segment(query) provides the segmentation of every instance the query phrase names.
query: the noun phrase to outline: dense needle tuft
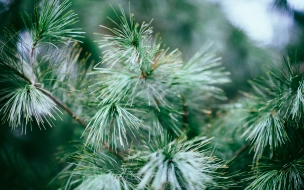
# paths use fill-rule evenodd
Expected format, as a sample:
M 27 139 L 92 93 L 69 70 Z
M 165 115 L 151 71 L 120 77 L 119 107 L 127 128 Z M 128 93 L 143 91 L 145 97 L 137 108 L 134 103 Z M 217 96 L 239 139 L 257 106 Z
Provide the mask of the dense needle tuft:
M 134 175 L 129 171 L 125 167 L 122 163 L 110 154 L 99 152 L 94 152 L 90 149 L 86 149 L 82 152 L 77 153 L 72 157 L 76 160 L 70 167 L 75 168 L 71 171 L 68 170 L 61 173 L 59 177 L 70 177 L 67 186 L 66 184 L 66 189 L 89 190 L 93 189 L 108 190 L 130 190 L 134 189 L 136 181 Z
M 206 154 L 209 154 L 202 148 L 211 141 L 205 137 L 202 137 L 191 140 L 187 140 L 186 138 L 182 138 L 171 141 L 169 137 L 165 135 L 159 140 L 155 139 L 151 141 L 145 141 L 144 146 L 136 150 L 133 150 L 129 158 L 130 167 L 137 169 L 137 174 L 140 178 L 140 182 L 138 185 L 138 189 L 151 188 L 155 190 L 174 189 L 206 189 L 209 187 L 225 188 L 216 181 L 221 178 L 228 179 L 216 171 L 226 167 L 223 162 L 216 158 Z
M 255 171 L 255 175 L 248 179 L 255 179 L 251 183 L 245 190 L 271 190 L 275 189 L 294 190 L 300 190 L 304 189 L 304 157 L 303 157 L 292 160 L 288 159 L 288 160 L 284 159 L 278 160 L 265 160 L 265 163 L 261 162 L 259 167 Z
M 36 6 L 34 10 L 34 19 L 29 14 L 25 13 L 25 16 L 22 16 L 25 25 L 27 29 L 30 33 L 33 40 L 33 48 L 37 47 L 36 46 L 44 43 L 54 45 L 56 48 L 56 42 L 65 43 L 68 41 L 78 41 L 77 38 L 80 38 L 82 33 L 79 28 L 70 29 L 69 27 L 74 24 L 78 21 L 77 14 L 72 10 L 66 10 L 71 6 L 71 2 L 69 0 L 65 0 L 61 3 L 57 0 L 43 0 L 41 8 Z
M 0 102 L 5 100 L 5 103 L 0 110 L 4 114 L 3 121 L 8 121 L 9 125 L 14 129 L 21 126 L 22 128 L 22 133 L 26 133 L 27 127 L 33 122 L 37 123 L 38 126 L 41 130 L 41 127 L 45 128 L 45 124 L 53 126 L 52 120 L 55 120 L 55 115 L 61 113 L 54 102 L 47 96 L 34 86 L 32 85 L 27 85 L 23 86 L 16 87 L 14 91 L 9 90 L 9 91 L 5 90 L 1 92 L 2 97 L 0 100 Z
M 136 22 L 133 14 L 130 14 L 129 20 L 127 17 L 121 5 L 119 7 L 121 15 L 113 9 L 116 15 L 119 20 L 119 24 L 113 20 L 109 18 L 117 27 L 112 29 L 105 26 L 100 26 L 110 31 L 114 35 L 103 35 L 103 40 L 98 41 L 99 47 L 102 48 L 109 48 L 103 51 L 103 62 L 107 63 L 112 67 L 117 63 L 125 62 L 126 65 L 134 65 L 130 67 L 134 67 L 137 63 L 142 55 L 140 55 L 140 50 L 145 47 L 151 38 L 152 30 L 149 23 L 142 23 L 140 27 Z
M 304 95 L 303 97 L 303 75 L 300 71 L 299 65 L 291 65 L 289 60 L 284 59 L 285 66 L 280 71 L 274 66 L 269 66 L 269 77 L 266 79 L 262 78 L 258 78 L 254 81 L 250 82 L 254 90 L 254 95 L 249 95 L 249 97 L 253 103 L 249 105 L 246 109 L 248 113 L 244 120 L 246 129 L 243 135 L 252 141 L 253 149 L 255 152 L 254 160 L 258 161 L 267 152 L 267 156 L 271 158 L 273 157 L 275 151 L 290 141 L 287 131 L 294 131 L 303 125 Z
M 105 105 L 99 110 L 96 113 L 91 119 L 87 127 L 89 133 L 87 139 L 88 145 L 94 147 L 97 151 L 104 143 L 108 143 L 117 148 L 119 143 L 119 145 L 124 147 L 128 142 L 128 135 L 132 134 L 134 131 L 139 129 L 141 121 L 124 107 L 116 103 L 112 103 Z

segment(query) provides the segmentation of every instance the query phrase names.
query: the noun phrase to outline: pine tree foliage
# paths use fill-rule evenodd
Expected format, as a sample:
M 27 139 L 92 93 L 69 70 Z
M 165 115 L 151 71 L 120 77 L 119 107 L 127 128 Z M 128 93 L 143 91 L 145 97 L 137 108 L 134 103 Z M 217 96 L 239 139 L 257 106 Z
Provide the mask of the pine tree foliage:
M 10 89 L 6 91 L 2 91 L 2 93 L 8 93 L 2 97 L 0 101 L 4 99 L 9 98 L 6 102 L 1 109 L 4 115 L 3 119 L 6 118 L 10 125 L 13 129 L 19 126 L 22 126 L 22 133 L 26 133 L 26 126 L 31 123 L 34 118 L 40 128 L 40 126 L 46 127 L 45 126 L 44 122 L 47 122 L 50 126 L 52 124 L 50 119 L 56 119 L 52 112 L 54 112 L 58 115 L 60 111 L 56 106 L 56 105 L 50 98 L 45 95 L 34 86 L 32 85 L 27 85 L 23 86 L 19 86 L 13 91 Z
M 273 189 L 290 189 L 299 190 L 304 188 L 304 161 L 303 156 L 292 160 L 285 159 L 277 160 L 267 160 L 259 165 L 255 172 L 257 174 L 251 178 L 255 180 L 245 189 L 266 189 L 264 190 Z
M 217 178 L 226 179 L 216 170 L 227 167 L 223 162 L 210 155 L 204 146 L 210 141 L 203 136 L 189 141 L 184 136 L 187 129 L 185 101 L 190 97 L 188 93 L 193 88 L 209 97 L 224 99 L 223 91 L 214 85 L 229 82 L 228 75 L 221 66 L 220 61 L 213 52 L 209 53 L 210 45 L 206 46 L 187 62 L 183 61 L 178 50 L 171 51 L 163 46 L 159 38 L 153 38 L 150 23 L 137 24 L 132 13 L 128 20 L 122 6 L 119 13 L 114 11 L 118 18 L 118 22 L 111 20 L 118 27 L 113 29 L 102 26 L 113 34 L 102 35 L 103 39 L 98 42 L 101 48 L 105 49 L 103 55 L 103 64 L 94 65 L 92 73 L 84 68 L 86 58 L 79 60 L 81 49 L 71 42 L 78 41 L 82 33 L 79 29 L 68 28 L 78 20 L 75 12 L 66 10 L 72 5 L 68 0 L 61 3 L 57 0 L 49 1 L 44 0 L 41 7 L 35 6 L 33 17 L 26 13 L 22 16 L 26 27 L 25 31 L 17 32 L 12 29 L 7 30 L 7 37 L 2 46 L 1 70 L 1 82 L 8 86 L 3 92 L 1 109 L 3 118 L 7 118 L 9 125 L 14 129 L 20 125 L 26 127 L 34 123 L 44 127 L 45 123 L 52 126 L 52 121 L 61 115 L 60 107 L 86 128 L 83 136 L 87 139 L 83 151 L 77 151 L 74 155 L 73 163 L 58 176 L 67 178 L 66 189 L 72 188 L 81 189 L 172 189 L 188 189 L 225 188 L 216 182 Z M 81 115 L 87 118 L 88 124 L 77 116 Z M 205 98 L 193 100 L 196 104 Z M 70 99 L 78 103 L 78 107 L 73 104 Z M 167 137 L 164 132 L 171 134 L 172 138 Z M 72 112 L 73 107 L 78 112 Z M 142 138 L 148 140 L 142 143 Z M 137 148 L 144 145 L 143 149 Z M 147 169 L 151 165 L 153 169 Z
M 303 77 L 300 72 L 299 65 L 292 66 L 288 60 L 284 60 L 285 66 L 283 71 L 277 70 L 274 67 L 270 69 L 277 72 L 269 71 L 269 79 L 259 79 L 251 83 L 256 92 L 256 103 L 255 108 L 251 108 L 253 113 L 246 118 L 247 121 L 246 125 L 248 126 L 244 134 L 247 138 L 251 140 L 254 145 L 255 154 L 255 158 L 260 159 L 266 148 L 270 147 L 270 157 L 272 157 L 274 151 L 281 146 L 289 141 L 287 132 L 287 128 L 296 128 L 301 127 L 303 120 L 302 112 L 304 104 L 302 90 L 303 92 Z
M 215 57 L 214 53 L 208 53 L 209 45 L 205 47 L 190 60 L 184 63 L 181 58 L 178 50 L 169 51 L 169 49 L 163 49 L 159 39 L 153 39 L 152 32 L 152 28 L 147 23 L 137 24 L 132 13 L 129 19 L 125 15 L 124 10 L 120 7 L 121 14 L 114 12 L 118 18 L 119 23 L 111 19 L 117 28 L 112 29 L 102 26 L 107 29 L 113 34 L 102 35 L 103 39 L 98 42 L 101 48 L 105 48 L 103 61 L 108 67 L 102 69 L 98 63 L 91 74 L 96 77 L 96 83 L 91 86 L 93 90 L 92 93 L 98 97 L 97 103 L 100 108 L 91 119 L 87 128 L 90 128 L 88 139 L 88 144 L 97 144 L 101 141 L 105 143 L 109 143 L 116 147 L 120 146 L 124 147 L 127 142 L 127 128 L 131 132 L 140 127 L 146 121 L 138 114 L 134 115 L 125 109 L 133 107 L 144 112 L 149 112 L 155 110 L 160 113 L 162 109 L 169 110 L 171 116 L 166 119 L 176 127 L 164 127 L 169 128 L 174 131 L 176 135 L 180 135 L 182 131 L 181 127 L 177 127 L 176 123 L 181 122 L 173 116 L 174 109 L 178 112 L 182 113 L 181 109 L 170 103 L 173 99 L 181 99 L 181 95 L 185 93 L 191 87 L 196 87 L 201 90 L 220 98 L 224 98 L 221 90 L 213 85 L 229 82 L 227 74 L 220 65 L 219 58 Z M 149 133 L 155 134 L 154 126 L 150 126 Z M 143 111 L 138 107 L 139 102 L 146 107 Z M 157 120 L 151 123 L 159 123 Z M 117 143 L 117 135 L 119 139 Z
M 241 121 L 235 129 L 237 134 L 243 133 L 243 137 L 251 141 L 251 148 L 254 152 L 253 163 L 253 170 L 250 177 L 246 179 L 250 182 L 246 189 L 303 189 L 304 178 L 303 177 L 303 114 L 303 75 L 298 64 L 292 65 L 288 58 L 283 59 L 284 64 L 282 68 L 272 64 L 268 65 L 265 69 L 269 70 L 267 78 L 262 77 L 250 82 L 254 91 L 250 94 L 244 93 L 246 99 L 235 104 L 239 106 L 229 107 L 235 110 L 227 117 L 232 118 L 237 118 Z
M 23 132 L 26 133 L 26 127 L 33 122 L 37 123 L 39 127 L 45 128 L 46 122 L 49 126 L 53 126 L 52 120 L 54 120 L 60 115 L 60 111 L 57 106 L 52 97 L 48 96 L 49 91 L 58 91 L 70 76 L 76 66 L 75 62 L 79 55 L 79 48 L 75 46 L 71 47 L 63 47 L 62 43 L 69 44 L 71 37 L 80 37 L 81 31 L 66 28 L 77 20 L 76 14 L 72 11 L 64 13 L 71 4 L 65 1 L 59 6 L 59 1 L 44 1 L 40 11 L 35 7 L 34 20 L 28 13 L 24 22 L 25 24 L 29 23 L 25 32 L 18 32 L 13 29 L 7 29 L 6 41 L 2 44 L 0 61 L 1 71 L 1 82 L 8 86 L 1 93 L 2 96 L 1 101 L 5 102 L 1 109 L 1 111 L 11 127 L 15 128 L 22 125 Z
M 88 141 L 92 141 L 96 144 L 95 148 L 99 148 L 101 142 L 114 142 L 114 147 L 118 136 L 119 142 L 122 146 L 127 142 L 127 132 L 132 133 L 133 130 L 138 130 L 140 124 L 140 120 L 133 115 L 122 105 L 113 103 L 111 104 L 104 105 L 92 118 L 88 125 L 89 130 Z
M 32 48 L 34 48 L 38 45 L 45 43 L 53 45 L 56 47 L 56 43 L 60 42 L 65 43 L 73 38 L 74 40 L 78 38 L 82 32 L 78 29 L 69 29 L 68 27 L 76 23 L 78 20 L 77 16 L 75 12 L 71 10 L 67 11 L 71 4 L 68 0 L 66 0 L 61 3 L 57 0 L 52 1 L 43 1 L 40 10 L 38 6 L 35 7 L 34 12 L 34 18 L 25 12 L 25 16 L 22 16 L 24 24 L 25 24 L 26 28 L 30 34 L 33 44 Z
M 164 46 L 160 38 L 153 35 L 152 22 L 137 24 L 133 14 L 127 14 L 120 5 L 118 12 L 113 8 L 116 18 L 109 18 L 115 28 L 100 26 L 107 31 L 97 42 L 103 52 L 102 62 L 92 66 L 88 61 L 89 53 L 83 57 L 78 43 L 84 32 L 77 28 L 71 28 L 78 20 L 76 13 L 70 9 L 71 3 L 67 0 L 44 0 L 41 5 L 34 8 L 34 14 L 21 14 L 26 30 L 16 31 L 11 27 L 7 28 L 5 39 L 1 44 L 0 69 L 0 82 L 4 87 L 0 94 L 0 106 L 1 120 L 13 129 L 20 127 L 25 134 L 28 128 L 37 125 L 40 129 L 55 125 L 55 120 L 61 118 L 63 114 L 67 113 L 84 127 L 82 138 L 84 144 L 78 151 L 68 151 L 70 156 L 63 155 L 70 163 L 54 180 L 67 180 L 62 189 L 153 189 L 157 190 L 174 189 L 224 189 L 234 185 L 225 173 L 228 166 L 225 162 L 216 157 L 210 146 L 212 140 L 201 133 L 200 128 L 205 125 L 203 112 L 208 112 L 205 106 L 219 100 L 226 100 L 224 93 L 219 86 L 230 81 L 228 77 L 229 73 L 221 66 L 221 60 L 211 49 L 211 43 L 206 43 L 190 60 L 183 60 L 179 49 L 171 50 Z M 227 112 L 232 109 L 222 120 L 229 118 L 228 122 L 217 121 L 218 125 L 229 125 L 230 134 L 242 134 L 245 139 L 251 142 L 232 155 L 232 158 L 251 145 L 253 170 L 246 179 L 247 189 L 304 189 L 303 147 L 304 101 L 303 93 L 304 78 L 299 65 L 292 65 L 288 59 L 284 59 L 285 67 L 278 69 L 274 66 L 269 67 L 270 72 L 267 77 L 262 77 L 250 82 L 253 93 L 244 93 L 245 98 L 233 106 L 226 106 Z
M 221 178 L 226 179 L 228 177 L 222 177 L 218 170 L 227 167 L 223 162 L 214 157 L 209 155 L 202 147 L 203 147 L 211 141 L 205 137 L 201 137 L 192 140 L 188 140 L 184 137 L 172 141 L 166 134 L 159 139 L 155 139 L 152 141 L 145 141 L 144 145 L 141 149 L 133 150 L 129 158 L 131 167 L 136 168 L 138 176 L 140 176 L 140 182 L 138 186 L 139 189 L 143 189 L 149 184 L 151 184 L 152 189 L 195 189 L 218 188 L 222 185 L 216 181 Z
M 211 155 L 210 151 L 206 150 L 205 146 L 210 143 L 210 139 L 203 137 L 196 138 L 192 140 L 188 140 L 184 137 L 174 140 L 166 134 L 158 138 L 144 141 L 142 146 L 131 149 L 128 155 L 123 162 L 113 155 L 103 149 L 98 152 L 86 147 L 83 152 L 79 151 L 73 154 L 72 158 L 76 161 L 59 174 L 59 178 L 69 178 L 66 189 L 89 189 L 93 188 L 102 189 L 178 189 L 222 189 L 231 185 L 229 177 L 225 176 L 222 170 L 228 167 L 224 162 Z
M 135 184 L 136 180 L 135 175 L 131 173 L 121 161 L 110 154 L 106 153 L 106 151 L 102 152 L 95 152 L 92 150 L 87 148 L 82 152 L 78 151 L 72 154 L 74 159 L 78 162 L 67 167 L 66 170 L 62 171 L 60 175 L 61 178 L 68 178 L 68 182 L 65 187 L 65 189 L 103 189 L 108 190 L 115 189 L 119 190 L 124 189 L 126 190 L 135 188 Z M 68 170 L 71 166 L 74 170 Z
M 105 50 L 103 53 L 104 56 L 103 61 L 108 63 L 113 67 L 116 63 L 120 63 L 122 62 L 127 65 L 132 64 L 129 66 L 134 66 L 134 63 L 138 62 L 139 57 L 141 53 L 148 53 L 145 48 L 150 48 L 147 43 L 151 37 L 152 29 L 149 25 L 151 23 L 144 23 L 140 26 L 135 22 L 134 15 L 130 14 L 129 22 L 122 7 L 123 6 L 119 6 L 120 10 L 123 16 L 121 16 L 113 9 L 116 15 L 119 19 L 119 23 L 115 22 L 114 20 L 110 19 L 115 24 L 117 28 L 112 29 L 105 26 L 100 26 L 107 29 L 114 34 L 112 35 L 103 35 L 103 40 L 98 41 L 100 48 L 109 47 L 109 49 Z M 145 58 L 151 58 L 153 57 L 145 56 Z

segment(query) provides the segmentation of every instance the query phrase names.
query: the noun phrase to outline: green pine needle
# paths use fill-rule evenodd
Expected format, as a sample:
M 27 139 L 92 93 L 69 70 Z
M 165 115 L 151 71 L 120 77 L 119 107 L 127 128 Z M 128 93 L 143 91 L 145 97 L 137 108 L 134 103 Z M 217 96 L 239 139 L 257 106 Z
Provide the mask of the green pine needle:
M 178 72 L 173 72 L 174 76 L 172 81 L 172 85 L 176 88 L 172 88 L 177 92 L 183 94 L 194 89 L 195 89 L 196 94 L 199 89 L 203 96 L 210 97 L 214 97 L 221 100 L 225 100 L 227 99 L 224 94 L 223 90 L 218 87 L 214 86 L 215 85 L 222 84 L 230 82 L 230 79 L 228 78 L 229 72 L 225 72 L 223 67 L 221 63 L 221 58 L 216 56 L 215 52 L 209 52 L 211 47 L 212 43 L 206 43 L 192 58 L 183 64 L 181 68 L 176 71 Z
M 304 95 L 303 89 L 304 77 L 303 73 L 301 73 L 299 64 L 291 65 L 289 59 L 284 58 L 284 63 L 285 63 L 284 67 L 280 70 L 275 68 L 271 68 L 272 72 L 269 72 L 272 81 L 269 85 L 270 89 L 267 91 L 277 92 L 276 96 L 273 101 L 274 101 L 278 108 L 284 118 L 289 119 L 290 116 L 293 121 L 299 122 L 302 116 L 304 109 L 304 98 L 303 93 Z
M 247 117 L 248 121 L 245 125 L 247 129 L 246 130 L 243 135 L 247 137 L 247 139 L 251 139 L 255 153 L 254 159 L 259 160 L 262 156 L 266 148 L 270 147 L 270 158 L 273 154 L 273 151 L 288 141 L 287 133 L 284 125 L 284 121 L 278 114 L 274 112 L 270 112 L 269 110 L 264 110 L 260 109 L 255 114 L 253 113 Z
M 110 64 L 110 67 L 112 67 L 117 63 L 124 62 L 128 65 L 131 64 L 133 68 L 135 63 L 137 63 L 140 57 L 142 57 L 138 51 L 145 46 L 152 34 L 152 30 L 149 26 L 151 22 L 147 24 L 143 22 L 140 27 L 136 22 L 133 14 L 130 14 L 130 19 L 127 18 L 123 9 L 121 5 L 119 7 L 121 14 L 120 16 L 113 8 L 113 10 L 119 20 L 119 23 L 117 23 L 113 20 L 109 18 L 117 27 L 117 28 L 112 29 L 104 26 L 100 26 L 106 29 L 113 33 L 113 35 L 103 35 L 103 40 L 98 41 L 100 49 L 101 48 L 109 47 L 103 51 L 103 62 L 106 62 Z
M 71 165 L 76 167 L 72 170 L 70 169 L 62 172 L 58 177 L 63 178 L 68 178 L 67 184 L 65 189 L 89 190 L 93 189 L 110 190 L 129 190 L 134 189 L 136 181 L 135 176 L 127 170 L 121 162 L 117 160 L 109 154 L 104 153 L 100 152 L 94 152 L 89 149 L 85 149 L 84 151 L 73 156 L 76 161 Z
M 35 7 L 34 12 L 34 19 L 29 14 L 25 13 L 25 17 L 23 14 L 22 17 L 23 21 L 27 29 L 30 33 L 33 41 L 33 48 L 40 44 L 44 43 L 53 45 L 56 47 L 57 42 L 63 43 L 67 43 L 67 41 L 79 41 L 74 38 L 80 38 L 82 33 L 79 28 L 69 29 L 70 26 L 78 22 L 77 14 L 72 10 L 66 11 L 71 5 L 70 0 L 65 0 L 61 3 L 57 0 L 43 0 L 40 11 L 38 6 Z
M 207 156 L 205 151 L 201 149 L 211 141 L 205 137 L 197 138 L 193 140 L 187 140 L 186 138 L 182 138 L 172 141 L 165 135 L 159 140 L 147 141 L 137 150 L 132 150 L 129 159 L 129 166 L 138 171 L 137 174 L 140 178 L 140 182 L 137 188 L 140 189 L 151 188 L 155 190 L 163 190 L 168 188 L 173 189 L 206 189 L 210 187 L 225 188 L 222 185 L 217 183 L 217 179 L 222 178 L 228 179 L 217 173 L 218 169 L 227 167 L 218 159 L 212 156 Z
M 299 127 L 302 127 L 303 119 L 302 119 L 304 107 L 303 84 L 304 84 L 303 75 L 300 71 L 299 65 L 292 66 L 288 60 L 284 59 L 285 64 L 283 68 L 279 70 L 274 66 L 270 66 L 269 78 L 265 79 L 263 78 L 257 79 L 253 82 L 250 83 L 255 92 L 255 95 L 249 96 L 255 103 L 251 104 L 248 108 L 249 113 L 246 118 L 244 118 L 246 129 L 243 135 L 252 141 L 253 149 L 255 152 L 254 160 L 258 161 L 268 149 L 268 156 L 272 158 L 274 151 L 284 144 L 289 142 L 289 138 L 287 134 L 287 130 L 292 131 Z
M 134 130 L 138 130 L 140 126 L 141 122 L 139 119 L 129 112 L 126 108 L 121 105 L 117 103 L 111 103 L 106 105 L 102 105 L 102 108 L 98 110 L 94 116 L 90 120 L 86 129 L 89 133 L 87 139 L 88 145 L 94 147 L 97 151 L 101 147 L 103 143 L 112 144 L 114 148 L 118 148 L 118 144 L 124 147 L 128 142 L 128 134 L 134 134 Z
M 22 127 L 22 133 L 26 134 L 28 124 L 35 122 L 37 123 L 39 128 L 41 129 L 41 127 L 45 128 L 45 125 L 53 126 L 52 120 L 56 120 L 55 115 L 59 116 L 60 110 L 56 106 L 56 105 L 52 100 L 33 85 L 27 84 L 28 85 L 16 87 L 15 90 L 9 89 L 4 90 L 1 92 L 2 98 L 1 96 L 0 102 L 5 100 L 5 104 L 1 107 L 0 111 L 3 115 L 2 121 L 8 121 L 9 125 L 14 129 L 20 126 Z
M 132 105 L 132 100 L 137 92 L 136 93 L 137 86 L 140 82 L 141 84 L 141 79 L 139 78 L 137 73 L 127 72 L 128 71 L 123 72 L 120 70 L 111 69 L 103 68 L 95 68 L 95 71 L 91 72 L 92 75 L 97 75 L 95 76 L 99 79 L 89 88 L 93 89 L 92 94 L 96 94 L 97 98 L 101 99 L 99 105 L 106 104 L 112 102 L 117 102 L 125 100 L 130 100 L 130 104 Z
M 300 190 L 304 189 L 304 157 L 300 158 L 289 161 L 283 160 L 285 159 L 279 160 L 269 160 L 265 163 L 261 162 L 259 166 L 256 170 L 256 175 L 248 179 L 255 179 L 245 190 L 271 190 L 275 189 L 294 190 Z

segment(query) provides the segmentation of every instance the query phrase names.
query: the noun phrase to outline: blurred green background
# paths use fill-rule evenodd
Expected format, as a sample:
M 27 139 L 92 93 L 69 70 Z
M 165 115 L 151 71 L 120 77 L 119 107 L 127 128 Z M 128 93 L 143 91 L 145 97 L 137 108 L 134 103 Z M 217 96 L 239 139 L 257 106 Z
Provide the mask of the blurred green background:
M 288 0 L 198 0 L 132 0 L 128 1 L 118 0 L 71 0 L 72 7 L 79 16 L 79 21 L 75 26 L 83 29 L 86 33 L 82 43 L 83 51 L 91 53 L 91 61 L 97 62 L 101 61 L 101 51 L 94 41 L 101 38 L 93 33 L 106 33 L 99 25 L 114 26 L 107 17 L 116 18 L 110 4 L 116 9 L 118 4 L 122 4 L 127 14 L 133 12 L 138 23 L 147 22 L 153 19 L 152 25 L 155 34 L 159 33 L 164 44 L 172 49 L 178 48 L 182 51 L 184 60 L 189 58 L 205 43 L 211 40 L 214 44 L 213 48 L 222 59 L 223 64 L 230 73 L 231 83 L 223 87 L 229 99 L 228 102 L 232 102 L 240 97 L 240 91 L 249 91 L 248 80 L 262 74 L 263 65 L 273 62 L 280 64 L 283 55 L 290 57 L 293 62 L 304 63 L 304 1 Z M 64 167 L 66 163 L 58 163 L 56 156 L 59 147 L 68 145 L 70 141 L 79 140 L 83 128 L 66 115 L 62 122 L 58 122 L 58 126 L 42 131 L 35 129 L 26 135 L 20 135 L 21 131 L 11 131 L 9 127 L 4 124 L 0 128 L 0 189 L 46 189 L 45 185 Z M 39 0 L 0 0 L 0 39 L 3 39 L 3 28 L 12 25 L 21 32 L 24 28 L 20 15 L 21 12 L 32 13 L 34 5 L 39 4 Z M 218 153 L 221 157 L 225 158 L 232 153 Z M 56 185 L 46 187 L 52 190 Z M 241 165 L 248 164 L 245 160 Z

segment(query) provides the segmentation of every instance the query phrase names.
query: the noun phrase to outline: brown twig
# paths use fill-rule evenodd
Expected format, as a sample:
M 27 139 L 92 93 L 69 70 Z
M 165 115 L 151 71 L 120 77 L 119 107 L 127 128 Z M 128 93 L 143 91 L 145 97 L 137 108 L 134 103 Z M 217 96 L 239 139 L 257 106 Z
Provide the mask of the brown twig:
M 30 83 L 43 93 L 50 98 L 58 105 L 70 115 L 71 115 L 73 119 L 74 119 L 85 128 L 87 127 L 87 123 L 79 117 L 65 104 L 56 97 L 51 93 L 45 89 L 36 84 L 33 84 L 33 81 L 32 81 L 26 76 L 18 70 L 15 68 L 5 63 L 2 64 L 4 64 L 9 68 L 15 71 L 17 75 L 24 79 L 26 81 Z M 123 160 L 123 156 L 117 153 L 116 151 L 109 147 L 109 145 L 104 144 L 103 147 L 116 156 L 122 160 Z
M 247 149 L 250 145 L 249 141 L 248 143 L 239 148 L 232 156 L 232 158 L 236 157 L 237 156 Z
M 13 67 L 10 65 L 2 61 L 1 60 L 2 64 L 3 64 L 7 67 L 12 70 L 20 77 L 26 81 L 32 84 L 32 81 L 26 76 L 22 73 L 20 73 L 18 69 L 14 67 Z
M 53 100 L 53 101 L 63 109 L 70 115 L 71 115 L 73 119 L 74 119 L 80 124 L 84 127 L 87 128 L 87 123 L 75 114 L 67 105 L 62 102 L 57 98 L 54 96 L 48 91 L 42 88 L 38 87 L 35 85 L 37 89 L 38 89 L 42 92 L 47 96 Z M 116 156 L 122 160 L 123 160 L 123 156 L 118 153 L 109 146 L 110 145 L 104 144 L 103 147 Z
M 187 107 L 185 98 L 182 94 L 181 96 L 182 102 L 183 116 L 182 121 L 183 119 L 182 127 L 184 132 L 186 132 L 188 124 L 188 118 L 189 114 L 187 110 Z
M 79 123 L 83 126 L 86 127 L 87 127 L 87 123 L 85 122 L 74 113 L 69 107 L 54 96 L 48 91 L 44 89 L 37 86 L 37 85 L 33 85 L 38 89 L 50 98 L 58 105 L 63 109 L 70 115 Z
M 30 52 L 30 58 L 31 72 L 32 72 L 31 75 L 31 80 L 34 80 L 32 81 L 31 82 L 31 83 L 35 83 L 35 80 L 33 79 L 34 77 L 34 59 L 33 61 L 34 51 L 35 49 L 39 39 L 39 36 L 34 42 Z

